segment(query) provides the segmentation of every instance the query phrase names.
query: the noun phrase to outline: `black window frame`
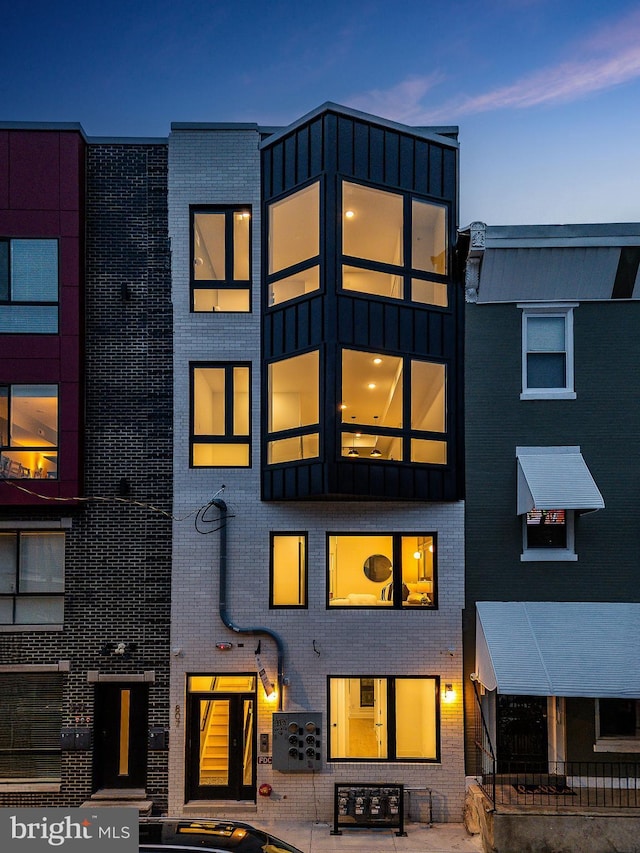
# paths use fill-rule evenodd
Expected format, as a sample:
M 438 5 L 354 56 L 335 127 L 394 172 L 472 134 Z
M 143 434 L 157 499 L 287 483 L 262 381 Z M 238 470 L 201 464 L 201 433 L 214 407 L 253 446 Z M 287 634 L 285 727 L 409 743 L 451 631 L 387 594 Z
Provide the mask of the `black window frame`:
M 60 782 L 62 757 L 60 735 L 63 719 L 64 677 L 61 672 L 43 672 L 37 673 L 0 671 L 0 711 L 3 721 L 2 731 L 10 742 L 6 743 L 0 732 L 0 779 L 5 782 Z M 56 773 L 49 776 L 42 776 L 42 761 L 51 764 Z M 25 706 L 33 713 L 25 714 Z
M 439 610 L 438 595 L 438 531 L 401 531 L 391 532 L 390 531 L 326 531 L 326 563 L 325 576 L 326 586 L 325 609 L 334 612 L 339 612 L 343 610 L 365 610 L 370 609 L 382 613 L 390 611 L 435 611 Z M 331 604 L 330 591 L 330 537 L 357 537 L 366 538 L 372 536 L 383 536 L 392 538 L 392 572 L 390 581 L 393 585 L 391 606 L 370 605 L 362 604 L 336 606 Z M 403 601 L 402 550 L 402 539 L 407 537 L 431 537 L 433 541 L 433 555 L 432 600 L 430 604 L 407 603 Z
M 381 300 L 388 304 L 409 305 L 413 308 L 446 313 L 452 313 L 452 295 L 451 291 L 452 271 L 452 243 L 451 226 L 452 206 L 451 201 L 401 189 L 391 185 L 360 180 L 348 174 L 338 173 L 337 177 L 338 183 L 336 207 L 339 223 L 337 238 L 337 258 L 338 266 L 336 290 L 342 295 L 357 298 Z M 344 253 L 344 222 L 343 211 L 345 182 L 399 196 L 403 198 L 403 265 L 395 265 L 350 255 Z M 431 204 L 436 207 L 444 208 L 446 213 L 445 231 L 446 237 L 446 264 L 447 272 L 443 274 L 417 269 L 412 266 L 413 215 L 411 203 L 415 200 Z M 351 266 L 361 269 L 401 276 L 403 281 L 403 298 L 395 298 L 343 288 L 343 270 L 345 266 Z M 412 300 L 412 279 L 446 285 L 447 289 L 447 306 L 433 304 Z
M 0 529 L 0 536 L 15 536 L 15 573 L 14 582 L 15 590 L 11 592 L 0 592 L 0 601 L 12 600 L 12 620 L 5 622 L 0 620 L 0 624 L 6 628 L 12 626 L 36 625 L 41 626 L 45 629 L 64 622 L 65 578 L 66 548 L 66 532 L 60 529 L 28 528 L 14 528 L 10 529 Z M 62 591 L 46 592 L 41 590 L 30 592 L 21 592 L 21 538 L 24 534 L 33 535 L 48 535 L 55 534 L 63 538 L 62 578 L 63 587 Z M 30 598 L 46 598 L 62 601 L 63 611 L 63 617 L 62 622 L 32 622 L 16 621 L 16 604 L 19 599 L 24 600 Z
M 263 264 L 265 273 L 264 278 L 265 284 L 263 298 L 263 303 L 265 311 L 275 311 L 289 305 L 293 305 L 299 301 L 317 296 L 324 292 L 324 277 L 323 273 L 326 253 L 324 249 L 325 241 L 325 176 L 317 175 L 267 200 L 264 205 L 263 245 L 265 246 L 264 260 Z M 269 271 L 269 242 L 270 238 L 269 213 L 271 206 L 280 202 L 314 185 L 318 185 L 319 202 L 318 211 L 318 254 L 271 273 Z M 318 266 L 319 287 L 311 292 L 297 296 L 271 304 L 269 297 L 270 287 L 289 277 L 313 268 Z
M 336 408 L 337 413 L 336 422 L 337 435 L 336 440 L 336 451 L 338 460 L 352 464 L 360 464 L 364 461 L 370 461 L 369 457 L 351 457 L 342 455 L 342 435 L 362 433 L 401 438 L 402 444 L 402 460 L 376 459 L 374 464 L 406 464 L 422 466 L 432 466 L 437 470 L 450 469 L 453 437 L 451 426 L 452 411 L 450 385 L 451 364 L 449 360 L 430 356 L 401 353 L 386 349 L 376 350 L 353 344 L 341 344 L 338 349 L 337 376 L 339 384 L 339 397 Z M 382 355 L 402 359 L 402 418 L 403 426 L 399 428 L 381 426 L 358 422 L 354 420 L 348 423 L 342 420 L 342 407 L 345 397 L 342 385 L 343 361 L 344 350 L 373 355 Z M 445 388 L 445 430 L 440 432 L 411 428 L 412 386 L 412 366 L 413 362 L 433 364 L 444 367 Z M 411 443 L 413 439 L 443 442 L 446 446 L 446 463 L 413 461 L 411 457 Z
M 190 426 L 189 447 L 189 467 L 194 470 L 216 468 L 233 468 L 247 470 L 252 467 L 252 366 L 251 362 L 196 361 L 189 363 L 189 422 Z M 225 381 L 224 391 L 225 397 L 225 433 L 220 435 L 208 435 L 196 434 L 194 428 L 195 406 L 195 371 L 202 368 L 207 369 L 224 369 Z M 248 465 L 194 465 L 194 448 L 195 444 L 235 444 L 248 447 Z M 234 401 L 234 385 L 233 372 L 235 368 L 248 368 L 248 434 L 240 436 L 233 435 Z
M 25 477 L 20 475 L 14 476 L 9 475 L 8 457 L 3 455 L 3 451 L 7 453 L 37 452 L 55 454 L 56 460 L 55 476 L 50 478 L 59 482 L 60 476 L 60 384 L 55 382 L 44 382 L 40 383 L 28 382 L 23 383 L 15 382 L 13 383 L 0 383 L 0 389 L 7 389 L 7 430 L 6 443 L 3 442 L 3 436 L 0 431 L 0 479 L 22 479 L 35 480 L 40 478 L 31 476 Z M 29 445 L 11 445 L 12 405 L 12 389 L 16 387 L 31 387 L 51 386 L 56 388 L 57 410 L 56 432 L 57 442 L 56 446 L 35 444 Z
M 0 253 L 0 316 L 3 308 L 9 308 L 18 306 L 27 308 L 32 307 L 56 307 L 56 317 L 55 328 L 42 330 L 37 329 L 0 331 L 0 334 L 39 335 L 58 335 L 60 328 L 60 240 L 55 237 L 31 237 L 1 236 L 0 241 L 0 246 L 6 246 L 6 258 Z M 11 245 L 17 242 L 43 242 L 56 243 L 56 284 L 57 294 L 55 300 L 23 300 L 13 298 L 12 288 L 13 282 L 11 256 Z M 6 298 L 2 292 L 3 280 L 6 280 Z
M 368 763 L 385 764 L 389 763 L 436 764 L 441 763 L 441 726 L 442 722 L 441 709 L 441 675 L 421 674 L 386 675 L 368 672 L 364 674 L 328 674 L 326 683 L 327 709 L 327 763 Z M 330 728 L 333 721 L 331 713 L 331 679 L 357 679 L 385 679 L 387 683 L 387 757 L 383 758 L 367 757 L 335 757 L 331 755 L 331 735 Z M 433 681 L 435 688 L 435 737 L 436 755 L 432 758 L 409 758 L 396 756 L 397 723 L 396 718 L 396 682 L 401 680 L 412 680 Z
M 276 610 L 307 610 L 309 605 L 308 598 L 308 532 L 303 530 L 297 531 L 286 530 L 280 531 L 275 530 L 270 532 L 269 584 L 269 608 Z M 299 604 L 275 604 L 273 599 L 274 595 L 274 539 L 279 536 L 288 536 L 302 538 L 304 542 L 304 582 L 301 588 L 303 603 Z
M 190 313 L 199 314 L 221 313 L 226 314 L 247 314 L 252 312 L 252 252 L 253 208 L 252 204 L 235 204 L 233 205 L 190 205 L 189 212 L 190 227 Z M 225 279 L 219 280 L 195 279 L 195 220 L 196 214 L 212 214 L 225 215 Z M 218 312 L 196 311 L 195 306 L 195 292 L 199 290 L 207 291 L 214 290 L 246 290 L 248 294 L 249 306 L 247 311 L 222 311 Z M 233 229 L 233 219 L 234 215 L 241 212 L 249 212 L 248 264 L 249 279 L 235 279 L 233 275 L 234 267 L 235 249 Z

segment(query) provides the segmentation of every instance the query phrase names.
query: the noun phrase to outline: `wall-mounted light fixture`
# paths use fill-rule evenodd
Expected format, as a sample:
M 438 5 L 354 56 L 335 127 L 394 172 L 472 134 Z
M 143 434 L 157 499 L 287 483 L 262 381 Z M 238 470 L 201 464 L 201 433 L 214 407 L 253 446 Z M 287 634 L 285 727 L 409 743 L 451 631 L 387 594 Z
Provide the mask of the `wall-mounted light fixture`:
M 450 703 L 454 701 L 456 695 L 452 684 L 448 683 L 445 684 L 443 697 L 445 703 Z

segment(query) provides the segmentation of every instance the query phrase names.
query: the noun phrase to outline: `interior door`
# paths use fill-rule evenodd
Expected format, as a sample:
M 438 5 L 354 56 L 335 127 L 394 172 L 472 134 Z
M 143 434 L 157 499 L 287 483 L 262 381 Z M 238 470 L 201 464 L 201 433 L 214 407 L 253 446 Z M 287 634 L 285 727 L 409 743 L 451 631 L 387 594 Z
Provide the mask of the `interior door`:
M 187 751 L 188 799 L 231 799 L 242 800 L 255 799 L 255 698 L 253 694 L 209 692 L 207 693 L 190 693 L 189 726 Z
M 521 771 L 525 769 L 532 772 L 546 772 L 548 767 L 547 698 L 538 696 L 497 695 L 497 748 L 498 772 Z
M 148 685 L 131 683 L 103 683 L 95 686 L 94 761 L 94 786 L 96 790 L 113 788 L 122 789 L 144 789 L 146 785 L 148 722 Z

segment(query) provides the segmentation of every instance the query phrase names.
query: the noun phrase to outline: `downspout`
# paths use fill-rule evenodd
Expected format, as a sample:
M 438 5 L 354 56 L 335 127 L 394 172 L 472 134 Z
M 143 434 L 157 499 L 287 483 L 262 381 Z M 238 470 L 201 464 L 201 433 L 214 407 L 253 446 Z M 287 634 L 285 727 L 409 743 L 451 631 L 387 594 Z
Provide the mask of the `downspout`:
M 284 670 L 284 645 L 281 637 L 271 629 L 264 627 L 257 627 L 241 628 L 234 623 L 229 616 L 227 610 L 227 522 L 224 517 L 228 510 L 226 503 L 220 499 L 215 499 L 210 502 L 219 510 L 223 517 L 223 522 L 220 528 L 219 552 L 219 614 L 222 621 L 225 626 L 236 633 L 269 637 L 275 642 L 277 650 L 277 672 L 278 710 L 282 712 L 283 704 Z

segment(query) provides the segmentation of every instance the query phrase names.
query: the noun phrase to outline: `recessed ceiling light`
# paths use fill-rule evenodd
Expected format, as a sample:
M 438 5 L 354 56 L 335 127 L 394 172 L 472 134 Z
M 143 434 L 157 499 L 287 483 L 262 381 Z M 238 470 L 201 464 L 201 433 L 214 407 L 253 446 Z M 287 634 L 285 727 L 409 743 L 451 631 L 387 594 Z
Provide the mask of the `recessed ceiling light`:
M 368 383 L 367 387 L 372 390 L 376 388 L 376 383 L 370 382 L 372 383 Z
M 354 217 L 355 215 L 354 211 L 352 210 L 346 210 L 345 213 L 345 217 L 348 219 L 350 219 Z
M 373 359 L 373 363 L 377 365 L 381 364 L 382 362 L 382 358 L 378 357 L 376 357 Z

